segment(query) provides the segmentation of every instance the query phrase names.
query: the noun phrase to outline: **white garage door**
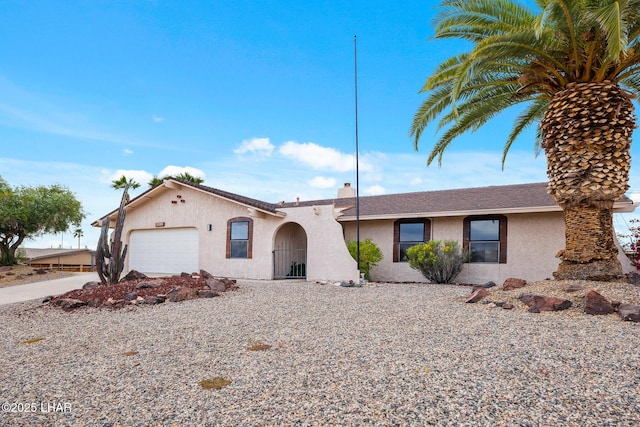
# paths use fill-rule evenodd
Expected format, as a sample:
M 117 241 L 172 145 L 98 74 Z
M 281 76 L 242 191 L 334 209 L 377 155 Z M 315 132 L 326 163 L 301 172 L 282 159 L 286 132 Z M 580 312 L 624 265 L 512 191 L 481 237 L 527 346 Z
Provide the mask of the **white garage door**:
M 198 271 L 198 258 L 199 254 L 198 239 L 198 231 L 194 228 L 177 228 L 175 229 L 147 230 L 136 230 L 131 233 L 129 247 L 129 268 L 144 273 L 164 273 L 175 274 L 183 272 L 189 273 Z

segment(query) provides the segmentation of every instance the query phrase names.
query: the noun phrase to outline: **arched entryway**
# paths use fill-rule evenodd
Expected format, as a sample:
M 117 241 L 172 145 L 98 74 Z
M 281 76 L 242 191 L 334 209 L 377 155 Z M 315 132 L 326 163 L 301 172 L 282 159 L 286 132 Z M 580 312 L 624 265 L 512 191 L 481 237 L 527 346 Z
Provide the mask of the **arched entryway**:
M 290 222 L 285 224 L 277 230 L 274 240 L 273 259 L 273 279 L 306 278 L 307 260 L 307 239 L 306 232 L 299 224 Z

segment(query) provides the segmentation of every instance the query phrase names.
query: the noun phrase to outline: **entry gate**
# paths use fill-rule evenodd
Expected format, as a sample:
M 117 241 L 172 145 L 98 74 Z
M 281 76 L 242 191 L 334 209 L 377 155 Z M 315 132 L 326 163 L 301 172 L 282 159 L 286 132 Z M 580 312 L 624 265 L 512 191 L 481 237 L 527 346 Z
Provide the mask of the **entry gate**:
M 289 248 L 285 247 L 273 250 L 273 263 L 274 279 L 287 279 L 306 278 L 306 248 Z

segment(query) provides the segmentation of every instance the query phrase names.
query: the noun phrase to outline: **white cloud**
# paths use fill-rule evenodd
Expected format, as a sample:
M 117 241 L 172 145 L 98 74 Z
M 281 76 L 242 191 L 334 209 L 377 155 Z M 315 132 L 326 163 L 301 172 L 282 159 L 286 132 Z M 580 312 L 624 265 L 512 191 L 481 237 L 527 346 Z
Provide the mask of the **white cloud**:
M 199 169 L 187 166 L 185 167 L 170 165 L 162 170 L 158 175 L 160 177 L 170 176 L 174 176 L 179 175 L 183 173 L 187 173 L 195 177 L 205 179 L 206 173 Z
M 307 181 L 307 184 L 312 187 L 317 188 L 327 189 L 328 188 L 335 188 L 336 186 L 336 180 L 337 179 L 318 176 L 317 176 L 312 179 Z
M 165 121 L 165 119 L 164 118 L 159 116 L 153 115 L 152 120 L 156 123 L 161 123 Z
M 343 153 L 331 147 L 323 147 L 317 144 L 310 142 L 301 144 L 294 141 L 288 141 L 280 146 L 279 151 L 282 155 L 303 163 L 315 169 L 343 172 L 354 171 L 356 162 L 354 155 Z M 359 170 L 371 170 L 371 165 L 365 161 L 360 161 Z
M 130 155 L 134 153 L 134 151 L 130 149 L 124 149 L 123 152 L 125 156 L 126 156 Z
M 381 195 L 386 193 L 386 192 L 385 188 L 379 185 L 375 185 L 368 187 L 364 192 L 368 195 Z
M 410 185 L 415 186 L 420 185 L 423 181 L 420 177 L 416 177 L 410 178 L 409 176 L 409 181 Z
M 124 176 L 128 179 L 132 179 L 136 182 L 142 186 L 144 186 L 153 178 L 152 174 L 146 171 L 142 170 L 131 170 L 119 169 L 114 172 L 104 170 L 102 174 L 101 181 L 105 183 L 110 183 L 115 180 L 119 179 L 120 177 Z
M 242 143 L 237 148 L 232 151 L 237 154 L 244 154 L 248 153 L 259 154 L 267 156 L 270 156 L 275 148 L 273 144 L 271 144 L 269 138 L 251 138 L 253 139 L 243 140 Z

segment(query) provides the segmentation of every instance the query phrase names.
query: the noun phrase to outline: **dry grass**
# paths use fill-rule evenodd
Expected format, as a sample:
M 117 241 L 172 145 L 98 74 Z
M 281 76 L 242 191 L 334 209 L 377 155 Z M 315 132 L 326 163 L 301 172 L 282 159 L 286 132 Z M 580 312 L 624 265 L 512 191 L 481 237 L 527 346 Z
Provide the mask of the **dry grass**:
M 45 274 L 38 274 L 35 268 L 27 265 L 18 264 L 7 268 L 9 269 L 5 271 L 0 271 L 0 288 L 49 280 L 57 279 L 70 276 L 74 274 L 73 272 L 69 272 L 52 270 L 47 269 Z

